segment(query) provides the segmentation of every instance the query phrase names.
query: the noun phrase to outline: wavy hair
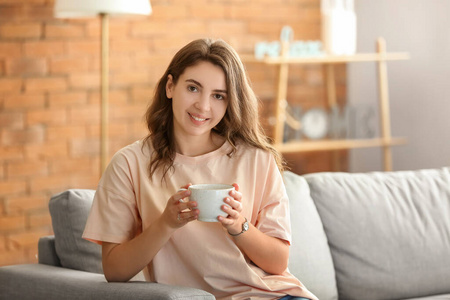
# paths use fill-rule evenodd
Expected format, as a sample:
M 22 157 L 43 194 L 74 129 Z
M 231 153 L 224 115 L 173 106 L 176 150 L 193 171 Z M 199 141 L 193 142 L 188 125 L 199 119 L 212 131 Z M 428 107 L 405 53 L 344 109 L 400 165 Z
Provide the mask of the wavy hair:
M 240 142 L 258 148 L 270 151 L 274 157 L 280 171 L 284 171 L 284 164 L 281 156 L 275 148 L 271 145 L 260 124 L 258 112 L 258 100 L 251 87 L 244 67 L 235 50 L 222 40 L 200 39 L 191 42 L 178 51 L 173 58 L 164 74 L 158 82 L 153 99 L 146 112 L 146 121 L 149 132 L 143 143 L 151 143 L 153 150 L 148 167 L 150 180 L 158 168 L 162 168 L 163 179 L 173 167 L 175 155 L 175 145 L 173 129 L 173 119 L 172 102 L 166 97 L 166 84 L 170 73 L 175 85 L 186 68 L 193 66 L 202 61 L 206 61 L 218 66 L 224 71 L 226 78 L 226 85 L 228 93 L 228 105 L 224 117 L 214 129 L 214 132 L 223 137 L 232 145 L 232 149 L 228 156 L 232 156 L 236 150 L 236 143 Z

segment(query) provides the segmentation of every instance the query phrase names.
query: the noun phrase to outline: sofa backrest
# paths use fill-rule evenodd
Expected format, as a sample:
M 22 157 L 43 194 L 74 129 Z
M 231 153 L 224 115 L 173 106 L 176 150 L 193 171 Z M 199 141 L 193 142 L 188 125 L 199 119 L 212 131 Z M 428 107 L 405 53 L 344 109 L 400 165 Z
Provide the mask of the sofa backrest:
M 312 292 L 321 300 L 336 300 L 338 295 L 336 285 L 335 273 L 327 238 L 324 231 L 322 223 L 315 205 L 310 196 L 310 191 L 307 182 L 303 177 L 288 171 L 284 172 L 284 180 L 289 199 L 292 234 L 292 244 L 290 248 L 289 265 L 289 270 L 293 274 Z
M 317 173 L 304 176 L 308 183 L 326 233 L 330 247 L 336 273 L 339 298 L 372 300 L 379 299 L 400 299 L 450 293 L 450 168 L 432 170 L 385 172 L 378 172 L 362 174 L 336 173 Z
M 94 190 L 72 189 L 63 192 L 52 197 L 49 203 L 49 207 L 55 239 L 55 244 L 56 252 L 63 267 L 79 270 L 97 273 L 103 273 L 102 269 L 101 254 L 101 246 L 83 239 L 82 236 L 92 203 L 95 192 Z

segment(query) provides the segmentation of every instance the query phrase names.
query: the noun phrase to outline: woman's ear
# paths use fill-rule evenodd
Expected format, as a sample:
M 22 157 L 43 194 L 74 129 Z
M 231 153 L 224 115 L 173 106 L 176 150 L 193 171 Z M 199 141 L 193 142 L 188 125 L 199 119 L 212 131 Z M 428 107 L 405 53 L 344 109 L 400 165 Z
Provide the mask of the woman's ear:
M 173 80 L 173 76 L 170 74 L 169 74 L 167 79 L 166 88 L 166 97 L 169 99 L 173 98 L 172 97 L 172 90 L 174 86 Z

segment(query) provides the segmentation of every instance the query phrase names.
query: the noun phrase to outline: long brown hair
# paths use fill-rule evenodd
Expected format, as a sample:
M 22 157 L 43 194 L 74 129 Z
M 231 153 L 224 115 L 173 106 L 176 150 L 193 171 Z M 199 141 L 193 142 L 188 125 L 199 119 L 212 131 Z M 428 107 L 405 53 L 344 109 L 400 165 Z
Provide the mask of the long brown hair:
M 258 100 L 250 86 L 244 67 L 235 50 L 222 40 L 200 39 L 191 42 L 176 53 L 164 74 L 159 81 L 152 101 L 146 112 L 146 120 L 149 133 L 145 139 L 144 143 L 151 143 L 153 150 L 148 167 L 150 180 L 158 168 L 162 167 L 163 179 L 171 168 L 172 170 L 175 156 L 175 149 L 173 127 L 173 120 L 172 101 L 166 97 L 166 86 L 168 75 L 172 75 L 175 85 L 185 69 L 196 64 L 201 61 L 207 61 L 222 68 L 226 76 L 226 83 L 229 101 L 226 112 L 223 118 L 213 130 L 228 141 L 232 146 L 232 151 L 227 155 L 231 157 L 236 150 L 236 145 L 238 141 L 264 150 L 271 151 L 281 172 L 284 168 L 282 157 L 270 143 L 263 131 L 259 121 L 258 108 Z

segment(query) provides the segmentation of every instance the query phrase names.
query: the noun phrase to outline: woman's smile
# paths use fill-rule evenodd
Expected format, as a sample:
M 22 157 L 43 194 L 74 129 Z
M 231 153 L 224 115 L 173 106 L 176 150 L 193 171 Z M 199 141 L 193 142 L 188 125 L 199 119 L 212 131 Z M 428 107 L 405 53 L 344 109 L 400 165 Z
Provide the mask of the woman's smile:
M 195 124 L 196 124 L 200 125 L 206 123 L 204 122 L 210 119 L 208 118 L 204 118 L 198 115 L 195 115 L 191 113 L 188 113 L 188 114 L 191 118 L 191 119 L 194 123 Z

